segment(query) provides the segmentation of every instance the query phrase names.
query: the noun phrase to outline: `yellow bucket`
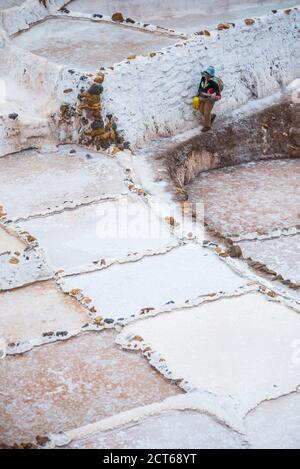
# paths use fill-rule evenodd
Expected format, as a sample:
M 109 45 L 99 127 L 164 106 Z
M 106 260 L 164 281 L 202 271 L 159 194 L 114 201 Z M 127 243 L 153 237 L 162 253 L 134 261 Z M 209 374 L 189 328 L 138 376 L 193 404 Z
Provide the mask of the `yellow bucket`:
M 200 108 L 200 98 L 197 96 L 196 95 L 193 99 L 193 108 L 197 110 L 201 109 Z

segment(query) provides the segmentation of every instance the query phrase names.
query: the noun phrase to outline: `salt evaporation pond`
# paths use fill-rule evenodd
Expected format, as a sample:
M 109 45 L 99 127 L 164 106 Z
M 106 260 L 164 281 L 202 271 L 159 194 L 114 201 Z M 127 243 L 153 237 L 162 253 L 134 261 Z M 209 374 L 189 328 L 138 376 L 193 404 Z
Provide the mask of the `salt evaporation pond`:
M 13 39 L 14 44 L 48 59 L 53 62 L 73 68 L 79 68 L 88 71 L 98 70 L 101 66 L 109 66 L 121 61 L 132 54 L 147 54 L 178 42 L 178 38 L 157 35 L 116 25 L 93 23 L 89 21 L 62 19 L 48 19 L 47 21 L 35 25 L 29 30 L 20 34 Z
M 291 0 L 279 1 L 258 1 L 248 2 L 244 0 L 239 1 L 235 0 L 217 0 L 213 2 L 209 0 L 166 0 L 162 2 L 159 0 L 136 0 L 129 2 L 122 0 L 74 0 L 66 7 L 72 11 L 90 13 L 97 13 L 106 14 L 111 16 L 114 12 L 122 12 L 124 16 L 130 17 L 136 20 L 177 30 L 190 33 L 195 32 L 204 27 L 212 27 L 217 25 L 221 21 L 233 21 L 250 16 L 267 14 L 271 9 L 278 8 L 283 8 L 291 6 Z

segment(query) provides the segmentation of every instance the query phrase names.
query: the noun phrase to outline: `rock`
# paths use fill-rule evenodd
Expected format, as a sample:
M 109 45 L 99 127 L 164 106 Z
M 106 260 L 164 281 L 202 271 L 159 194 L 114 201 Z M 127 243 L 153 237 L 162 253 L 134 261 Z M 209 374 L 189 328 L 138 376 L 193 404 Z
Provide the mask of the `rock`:
M 272 10 L 271 10 L 273 14 L 276 14 L 277 12 L 278 11 L 274 9 Z
M 148 313 L 156 308 L 153 307 L 146 307 L 141 309 L 141 314 L 143 314 Z
M 70 93 L 74 90 L 70 88 L 68 88 L 63 91 L 65 94 Z
M 150 54 L 149 52 L 149 57 L 152 58 L 157 55 L 156 54 L 155 52 L 151 52 Z
M 40 435 L 36 436 L 36 440 L 38 445 L 40 446 L 44 446 L 51 440 L 46 436 L 38 436 Z
M 141 342 L 142 340 L 143 342 L 143 338 L 141 336 L 137 335 L 135 336 L 134 336 L 133 340 Z
M 103 18 L 103 15 L 102 14 L 93 14 L 93 18 L 101 18 L 99 19 Z
M 174 217 L 170 216 L 172 217 L 165 217 L 165 221 L 172 226 L 175 226 L 175 222 L 176 224 Z
M 201 35 L 210 36 L 210 32 L 207 30 L 202 30 L 196 33 L 194 34 L 198 35 Z
M 143 26 L 145 28 L 149 26 L 150 24 L 145 23 Z
M 120 153 L 120 149 L 117 147 L 113 147 L 111 151 L 111 155 L 113 156 L 117 154 L 119 151 Z
M 71 154 L 75 154 L 76 152 L 76 150 L 74 149 L 72 149 L 68 152 Z
M 227 251 L 228 255 L 233 258 L 237 258 L 242 256 L 242 251 L 240 247 L 241 246 L 236 245 L 232 245 Z
M 102 129 L 104 128 L 104 124 L 103 120 L 97 120 L 93 122 L 92 121 L 91 127 L 93 130 Z
M 58 10 L 63 13 L 69 14 L 70 12 L 67 8 L 63 7 L 62 7 Z
M 123 22 L 125 21 L 122 13 L 121 12 L 117 12 L 112 15 L 111 19 L 116 22 Z
M 255 22 L 255 20 L 253 19 L 245 19 L 244 21 L 246 25 L 253 25 Z
M 134 20 L 130 18 L 126 18 L 125 22 L 126 21 L 128 23 L 134 24 L 136 22 Z
M 60 337 L 63 337 L 68 335 L 68 332 L 66 331 L 58 331 L 57 333 L 56 331 L 56 336 L 58 337 L 62 336 Z
M 88 297 L 84 297 L 83 299 L 82 297 L 82 302 L 86 304 L 90 304 L 92 301 L 92 299 Z
M 36 238 L 33 236 L 29 234 L 26 236 L 26 238 L 28 242 L 32 242 L 36 241 Z
M 104 79 L 104 74 L 101 75 L 103 76 L 98 75 L 94 80 L 94 82 L 99 84 L 103 83 Z
M 9 260 L 9 263 L 12 264 L 17 264 L 19 263 L 19 259 L 15 257 L 11 257 Z
M 48 331 L 50 332 L 45 332 L 41 335 L 44 337 L 50 337 L 54 335 L 54 332 L 52 331 Z
M 134 54 L 132 54 L 128 56 L 127 59 L 130 60 L 134 60 L 136 57 L 136 55 Z
M 88 89 L 88 93 L 91 95 L 94 95 L 99 96 L 103 91 L 103 86 L 100 84 L 95 83 Z
M 217 31 L 218 30 L 230 29 L 230 24 L 228 23 L 219 23 L 217 27 Z
M 9 119 L 16 120 L 18 118 L 18 114 L 16 113 L 12 113 L 8 115 Z
M 77 296 L 80 292 L 81 294 L 81 289 L 77 288 L 72 289 L 69 293 L 71 296 Z
M 98 326 L 102 323 L 103 319 L 101 316 L 98 316 L 94 318 L 94 323 Z
M 284 13 L 289 15 L 292 10 L 293 9 L 286 9 L 285 8 Z
M 104 323 L 109 324 L 113 324 L 114 323 L 114 319 L 110 318 L 106 318 L 105 320 L 104 318 Z

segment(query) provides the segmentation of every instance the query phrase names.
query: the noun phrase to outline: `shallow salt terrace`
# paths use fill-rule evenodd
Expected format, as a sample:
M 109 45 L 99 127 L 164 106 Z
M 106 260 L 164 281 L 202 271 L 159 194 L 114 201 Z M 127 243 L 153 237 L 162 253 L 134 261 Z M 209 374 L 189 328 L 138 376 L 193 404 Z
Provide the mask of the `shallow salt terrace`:
M 244 257 L 251 257 L 253 261 L 258 261 L 263 263 L 270 269 L 281 275 L 284 279 L 288 279 L 293 282 L 300 283 L 300 237 L 298 234 L 293 236 L 283 236 L 279 238 L 275 238 L 263 240 L 243 241 L 239 243 L 243 253 Z
M 165 254 L 145 257 L 137 262 L 115 265 L 101 271 L 64 278 L 66 288 L 70 290 L 74 288 L 81 288 L 84 294 L 92 299 L 100 315 L 107 318 L 126 318 L 139 313 L 143 308 L 168 309 L 173 308 L 177 304 L 186 304 L 204 295 L 221 292 L 230 293 L 237 289 L 246 285 L 246 281 L 234 272 L 224 263 L 208 250 L 196 245 L 190 245 L 173 249 L 171 252 Z
M 160 415 L 147 418 L 137 423 L 133 423 L 119 428 L 115 430 L 95 433 L 72 442 L 66 447 L 74 449 L 80 448 L 85 449 L 94 449 L 98 448 L 109 449 L 125 449 L 129 448 L 140 449 L 149 449 L 153 448 L 169 449 L 218 448 L 230 449 L 231 448 L 245 448 L 247 445 L 243 440 L 241 436 L 217 422 L 210 416 L 196 412 L 185 410 L 187 411 L 177 411 L 165 412 Z
M 296 75 L 298 11 L 294 9 L 260 18 L 256 17 L 278 7 L 290 7 L 290 2 L 219 0 L 213 3 L 207 0 L 131 0 L 74 0 L 59 11 L 64 0 L 51 0 L 46 9 L 35 0 L 0 0 L 0 9 L 23 4 L 3 14 L 0 53 L 4 63 L 0 93 L 0 175 L 0 408 L 0 446 L 29 442 L 42 444 L 37 435 L 50 437 L 46 446 L 74 448 L 210 448 L 299 447 L 300 327 L 300 296 L 279 279 L 273 283 L 242 258 L 232 259 L 222 241 L 210 228 L 227 235 L 233 233 L 254 241 L 236 241 L 247 255 L 268 265 L 283 276 L 299 282 L 299 234 L 290 235 L 299 230 L 299 160 L 265 161 L 202 173 L 187 187 L 191 202 L 204 201 L 208 230 L 194 220 L 186 225 L 179 218 L 186 204 L 176 203 L 166 169 L 155 156 L 177 142 L 189 145 L 190 137 L 199 133 L 199 124 L 189 104 L 201 68 L 211 63 L 217 67 L 226 86 L 217 124 L 223 126 L 223 103 L 227 112 L 245 102 L 244 113 L 272 105 L 274 97 L 246 102 L 257 90 L 256 70 L 262 71 L 262 95 L 275 92 L 279 82 L 285 87 Z M 234 21 L 255 16 L 255 24 L 211 34 L 183 47 L 183 37 L 196 31 L 215 28 L 220 21 Z M 280 121 L 290 138 L 281 144 L 291 149 L 283 155 L 297 156 L 298 137 L 295 113 L 290 112 Z M 103 144 L 97 128 L 102 120 L 109 120 L 113 129 Z M 116 11 L 142 23 L 114 23 L 108 19 Z M 123 60 L 128 62 L 101 75 L 89 73 Z M 174 44 L 157 57 L 148 54 Z M 128 60 L 130 54 L 144 54 L 143 59 Z M 167 28 L 186 33 L 181 36 L 168 32 Z M 142 83 L 142 98 L 139 93 L 140 77 L 147 77 Z M 253 46 L 253 62 L 249 56 L 249 44 Z M 99 152 L 87 147 L 95 142 Z M 271 134 L 264 133 L 266 146 Z M 254 44 L 264 42 L 264 50 Z M 240 116 L 233 112 L 233 123 Z M 78 97 L 76 90 L 87 91 Z
M 243 415 L 266 399 L 271 399 L 295 390 L 300 384 L 300 374 L 299 361 L 293 359 L 294 348 L 300 335 L 300 320 L 299 313 L 278 302 L 269 301 L 267 296 L 255 292 L 232 298 L 226 298 L 204 304 L 194 308 L 175 311 L 133 323 L 125 328 L 118 339 L 119 343 L 126 344 L 137 333 L 145 342 L 164 359 L 173 379 L 184 380 L 184 387 L 213 393 L 217 399 L 226 399 L 224 405 L 239 412 Z M 160 364 L 159 360 L 156 365 L 159 370 Z
M 141 199 L 133 197 L 125 197 L 115 201 L 106 201 L 96 204 L 80 207 L 74 210 L 66 211 L 44 218 L 33 218 L 21 223 L 21 227 L 27 230 L 38 239 L 40 245 L 46 253 L 50 264 L 56 269 L 60 268 L 67 269 L 99 262 L 99 265 L 108 264 L 113 261 L 117 261 L 121 259 L 128 260 L 130 256 L 149 254 L 157 252 L 163 252 L 178 243 L 164 222 L 160 222 Z
M 85 71 L 94 71 L 102 67 L 110 66 L 125 59 L 132 54 L 147 54 L 178 42 L 178 38 L 167 37 L 161 35 L 123 27 L 117 24 L 108 24 L 74 19 L 48 19 L 44 22 L 33 26 L 27 31 L 21 33 L 12 40 L 14 44 L 56 63 L 70 68 L 81 69 Z
M 0 293 L 0 336 L 5 338 L 7 342 L 15 342 L 19 340 L 29 340 L 41 337 L 43 333 L 51 331 L 55 332 L 60 331 L 75 331 L 87 323 L 89 319 L 86 310 L 73 298 L 61 292 L 53 281 L 46 281 L 33 284 L 26 287 Z
M 245 425 L 248 438 L 254 448 L 287 449 L 291 448 L 300 449 L 300 393 L 296 392 L 280 398 L 275 401 L 270 400 L 262 403 L 259 407 L 249 414 L 245 420 Z M 295 350 L 299 366 L 300 360 L 299 353 Z
M 274 229 L 293 228 L 299 224 L 300 188 L 299 182 L 300 165 L 300 160 L 284 160 L 280 161 L 267 161 L 255 163 L 250 163 L 238 166 L 215 170 L 199 174 L 193 182 L 186 186 L 191 202 L 203 201 L 206 221 L 209 227 L 224 235 L 246 235 L 250 233 L 264 234 Z
M 123 181 L 125 177 L 121 168 L 116 161 L 105 155 L 77 149 L 75 153 L 70 154 L 68 150 L 62 149 L 58 151 L 41 153 L 34 150 L 28 151 L 21 154 L 10 155 L 0 158 L 0 171 L 2 178 L 0 189 L 0 198 L 9 216 L 14 218 L 25 217 L 30 214 L 43 213 L 72 202 L 77 203 L 87 202 L 98 198 L 125 193 L 126 189 Z
M 252 15 L 261 15 L 268 12 L 273 8 L 282 8 L 290 6 L 290 0 L 261 2 L 251 2 L 232 0 L 218 0 L 213 2 L 213 8 L 210 0 L 202 0 L 199 6 L 199 0 L 165 0 L 162 2 L 159 0 L 137 0 L 126 2 L 119 0 L 74 0 L 68 4 L 67 8 L 72 12 L 98 13 L 111 15 L 116 12 L 122 12 L 125 17 L 127 16 L 139 21 L 177 30 L 190 33 L 198 31 L 205 27 L 214 27 L 221 21 L 234 21 Z
M 36 348 L 23 355 L 9 356 L 4 360 L 0 360 L 0 404 L 3 411 L 0 426 L 1 443 L 12 444 L 17 441 L 35 441 L 35 436 L 49 432 L 64 431 L 94 422 L 102 418 L 142 405 L 150 404 L 181 393 L 180 389 L 166 381 L 156 373 L 140 355 L 122 350 L 114 342 L 114 334 L 108 330 L 97 333 L 86 333 L 72 339 Z

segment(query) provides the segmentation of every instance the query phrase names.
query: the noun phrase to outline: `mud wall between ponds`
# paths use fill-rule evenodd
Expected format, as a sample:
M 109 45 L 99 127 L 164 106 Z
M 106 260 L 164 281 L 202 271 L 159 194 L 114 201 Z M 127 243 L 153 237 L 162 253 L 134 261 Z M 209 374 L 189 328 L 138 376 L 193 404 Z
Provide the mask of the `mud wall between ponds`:
M 300 105 L 287 100 L 276 104 L 249 116 L 244 117 L 237 121 L 228 122 L 221 127 L 205 134 L 201 134 L 175 146 L 159 156 L 168 170 L 170 177 L 179 187 L 189 183 L 200 173 L 209 170 L 223 167 L 236 165 L 248 162 L 267 159 L 300 158 Z
M 197 90 L 201 70 L 208 65 L 214 64 L 218 74 L 224 80 L 225 86 L 222 100 L 216 107 L 219 114 L 236 108 L 252 99 L 266 96 L 286 85 L 294 79 L 300 76 L 300 9 L 295 8 L 276 12 L 250 21 L 232 25 L 228 29 L 211 31 L 187 41 L 180 42 L 148 57 L 139 56 L 132 60 L 126 60 L 106 72 L 102 99 L 107 112 L 118 118 L 118 127 L 133 146 L 140 146 L 146 141 L 159 136 L 166 136 L 195 127 L 198 117 L 190 105 Z

